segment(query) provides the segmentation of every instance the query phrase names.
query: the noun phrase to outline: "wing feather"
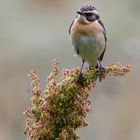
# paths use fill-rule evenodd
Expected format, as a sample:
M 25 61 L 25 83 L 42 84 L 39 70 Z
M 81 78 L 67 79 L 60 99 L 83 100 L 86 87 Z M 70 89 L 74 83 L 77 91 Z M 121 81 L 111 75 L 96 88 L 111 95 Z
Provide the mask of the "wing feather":
M 106 50 L 106 43 L 107 41 L 106 30 L 104 26 L 104 25 L 101 20 L 98 20 L 98 23 L 102 26 L 103 30 L 102 32 L 103 32 L 105 40 L 105 47 L 103 52 L 100 57 L 100 61 L 102 61 L 104 54 Z

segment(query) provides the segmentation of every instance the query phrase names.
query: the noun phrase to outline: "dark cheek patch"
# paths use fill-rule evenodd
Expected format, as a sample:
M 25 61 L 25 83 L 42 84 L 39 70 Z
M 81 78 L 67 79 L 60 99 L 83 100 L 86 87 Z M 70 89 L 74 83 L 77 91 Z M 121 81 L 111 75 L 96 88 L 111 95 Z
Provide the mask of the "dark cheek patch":
M 96 19 L 96 18 L 92 16 L 88 16 L 85 18 L 89 21 L 95 21 Z

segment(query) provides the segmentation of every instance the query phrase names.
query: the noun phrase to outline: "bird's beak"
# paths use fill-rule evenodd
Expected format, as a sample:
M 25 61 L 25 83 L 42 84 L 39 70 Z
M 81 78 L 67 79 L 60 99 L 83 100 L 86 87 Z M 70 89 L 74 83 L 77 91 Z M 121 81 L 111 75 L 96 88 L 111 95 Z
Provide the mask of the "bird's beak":
M 77 11 L 77 14 L 82 15 L 84 14 L 80 11 Z

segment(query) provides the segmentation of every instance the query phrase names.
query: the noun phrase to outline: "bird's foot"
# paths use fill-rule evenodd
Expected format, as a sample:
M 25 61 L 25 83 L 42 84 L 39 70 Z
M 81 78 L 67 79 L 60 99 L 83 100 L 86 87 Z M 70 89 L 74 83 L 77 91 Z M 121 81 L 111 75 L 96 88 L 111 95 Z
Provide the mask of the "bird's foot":
M 103 78 L 105 70 L 106 69 L 101 66 L 99 66 L 98 70 L 99 78 L 99 82 L 101 82 Z
M 83 74 L 84 73 L 80 73 L 79 75 L 78 82 L 77 80 L 78 84 L 80 84 L 82 87 L 84 85 Z

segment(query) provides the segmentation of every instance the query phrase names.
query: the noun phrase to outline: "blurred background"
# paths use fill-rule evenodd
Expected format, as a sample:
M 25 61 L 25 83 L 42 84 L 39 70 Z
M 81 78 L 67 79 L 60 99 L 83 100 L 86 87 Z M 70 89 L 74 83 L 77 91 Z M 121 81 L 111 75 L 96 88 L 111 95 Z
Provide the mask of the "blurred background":
M 108 43 L 107 49 L 104 58 L 103 65 L 119 61 L 123 64 L 131 64 L 133 68 L 131 74 L 124 77 L 117 78 L 109 77 L 101 83 L 98 83 L 91 93 L 92 107 L 93 111 L 88 115 L 87 120 L 89 123 L 88 127 L 80 129 L 78 133 L 81 137 L 81 140 L 140 140 L 140 61 L 140 0 L 110 0 L 106 1 L 98 0 L 68 0 L 70 1 L 62 0 L 0 0 L 0 140 L 25 140 L 26 138 L 23 133 L 24 123 L 24 117 L 22 113 L 31 103 L 30 102 L 31 93 L 30 80 L 27 74 L 31 69 L 35 69 L 40 77 L 42 90 L 45 88 L 46 78 L 50 71 L 50 65 L 55 58 L 59 61 L 60 69 L 77 67 L 81 66 L 81 61 L 78 57 L 74 57 L 74 53 L 68 33 L 69 27 L 76 14 L 76 11 L 83 5 L 87 3 L 92 4 L 97 8 L 105 25 L 107 31 Z

